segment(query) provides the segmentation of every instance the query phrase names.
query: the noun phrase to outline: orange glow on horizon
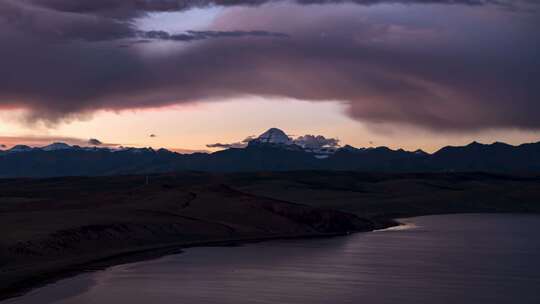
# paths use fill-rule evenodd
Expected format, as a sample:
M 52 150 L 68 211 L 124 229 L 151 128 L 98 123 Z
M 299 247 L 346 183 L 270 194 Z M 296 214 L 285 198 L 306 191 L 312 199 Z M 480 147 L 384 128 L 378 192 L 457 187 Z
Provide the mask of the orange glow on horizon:
M 393 149 L 401 148 L 412 151 L 420 148 L 428 152 L 433 152 L 447 145 L 465 145 L 473 141 L 488 143 L 502 141 L 512 144 L 539 141 L 540 132 L 513 130 L 487 131 L 463 134 L 446 134 L 442 136 L 436 133 L 403 127 L 393 127 L 384 125 L 382 129 L 374 129 L 368 125 L 350 118 L 346 115 L 346 105 L 336 102 L 311 102 L 286 99 L 271 99 L 256 97 L 246 97 L 238 100 L 216 102 L 198 103 L 141 109 L 116 111 L 98 111 L 85 120 L 77 120 L 62 122 L 54 126 L 39 124 L 30 125 L 22 123 L 19 118 L 25 113 L 20 110 L 0 111 L 0 143 L 9 147 L 18 144 L 42 146 L 58 140 L 71 144 L 84 145 L 91 138 L 96 138 L 105 143 L 121 146 L 163 148 L 182 153 L 213 151 L 218 150 L 207 148 L 206 144 L 238 142 L 249 136 L 258 135 L 272 127 L 277 127 L 296 136 L 307 134 L 321 135 L 340 138 L 341 143 L 359 147 L 387 146 Z

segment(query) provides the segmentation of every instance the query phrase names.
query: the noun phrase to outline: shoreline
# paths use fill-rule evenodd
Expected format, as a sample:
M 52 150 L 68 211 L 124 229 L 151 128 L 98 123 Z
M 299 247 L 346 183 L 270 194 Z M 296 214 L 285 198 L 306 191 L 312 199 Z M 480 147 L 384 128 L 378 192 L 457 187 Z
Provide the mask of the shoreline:
M 338 236 L 356 232 L 374 231 L 399 225 L 400 219 L 420 216 L 465 213 L 540 213 L 540 180 L 524 180 L 509 176 L 489 176 L 474 174 L 397 175 L 391 174 L 366 175 L 347 172 L 297 172 L 285 173 L 214 175 L 187 173 L 156 175 L 151 185 L 139 187 L 141 176 L 126 176 L 42 179 L 16 179 L 1 183 L 0 227 L 4 234 L 0 241 L 0 301 L 23 295 L 34 289 L 77 274 L 104 269 L 116 265 L 153 259 L 182 252 L 186 248 L 208 246 L 227 246 L 281 239 L 300 239 Z
M 359 231 L 353 231 L 349 233 L 325 233 L 293 235 L 281 235 L 262 237 L 253 237 L 230 239 L 186 242 L 181 242 L 128 250 L 106 255 L 71 265 L 67 265 L 39 273 L 33 273 L 30 277 L 15 283 L 9 288 L 0 292 L 0 302 L 21 297 L 33 290 L 38 289 L 47 285 L 85 273 L 105 270 L 111 267 L 127 264 L 153 260 L 163 257 L 182 253 L 186 249 L 200 247 L 217 247 L 240 246 L 247 244 L 279 240 L 299 240 L 306 239 L 327 238 L 343 236 L 347 236 L 351 234 L 383 231 L 397 227 L 408 225 L 401 220 L 418 217 L 441 215 L 468 214 L 486 214 L 482 212 L 462 212 L 458 213 L 423 214 L 389 219 L 379 219 L 380 226 L 374 229 Z M 487 214 L 529 214 L 531 213 L 509 212 L 488 212 Z
M 375 229 L 359 231 L 352 231 L 349 233 L 326 233 L 291 235 L 281 235 L 262 237 L 252 237 L 231 239 L 184 242 L 173 243 L 127 250 L 109 254 L 77 263 L 68 263 L 64 265 L 58 265 L 58 267 L 39 271 L 30 274 L 18 281 L 13 282 L 11 286 L 0 292 L 0 301 L 4 301 L 20 297 L 38 288 L 84 273 L 104 270 L 108 268 L 120 265 L 157 259 L 166 256 L 182 253 L 185 249 L 199 247 L 217 247 L 238 246 L 246 244 L 278 240 L 311 239 L 314 238 L 326 238 L 349 235 L 353 233 L 359 233 L 372 232 L 381 229 L 385 229 L 401 225 L 399 221 L 392 219 L 384 220 L 383 227 L 379 227 Z M 11 275 L 16 276 L 21 275 L 15 271 Z M 6 271 L 3 275 L 10 272 Z

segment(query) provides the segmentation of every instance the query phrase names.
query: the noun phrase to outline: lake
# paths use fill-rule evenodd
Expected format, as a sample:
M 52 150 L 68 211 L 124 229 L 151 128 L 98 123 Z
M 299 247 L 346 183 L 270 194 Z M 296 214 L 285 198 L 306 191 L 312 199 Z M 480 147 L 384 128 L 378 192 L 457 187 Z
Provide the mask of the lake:
M 0 303 L 40 303 L 78 304 L 95 303 L 189 303 L 310 303 L 453 303 L 540 303 L 540 216 L 529 215 L 465 214 L 418 217 L 403 220 L 405 225 L 391 229 L 342 237 L 262 242 L 235 247 L 205 247 L 186 249 L 184 253 L 149 261 L 117 266 L 101 271 L 84 274 L 57 282 L 35 290 L 21 297 Z

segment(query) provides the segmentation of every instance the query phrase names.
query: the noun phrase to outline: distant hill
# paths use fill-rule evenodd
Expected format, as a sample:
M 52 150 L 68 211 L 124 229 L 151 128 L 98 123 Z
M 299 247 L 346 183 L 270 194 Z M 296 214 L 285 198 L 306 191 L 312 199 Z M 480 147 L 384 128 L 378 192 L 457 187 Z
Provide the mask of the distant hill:
M 540 172 L 540 142 L 514 146 L 503 143 L 483 144 L 474 142 L 468 145 L 459 147 L 445 147 L 432 154 L 420 150 L 416 151 L 393 150 L 386 147 L 368 148 L 355 148 L 351 146 L 337 147 L 322 147 L 315 149 L 287 139 L 283 131 L 273 128 L 249 142 L 245 148 L 232 148 L 212 153 L 179 154 L 165 149 L 154 150 L 150 148 L 124 148 L 118 149 L 72 146 L 62 143 L 54 143 L 48 146 L 37 148 L 20 145 L 4 151 L 0 151 L 0 177 L 38 177 L 107 175 L 185 171 L 229 172 L 262 171 L 324 170 L 403 172 L 477 171 L 496 172 Z

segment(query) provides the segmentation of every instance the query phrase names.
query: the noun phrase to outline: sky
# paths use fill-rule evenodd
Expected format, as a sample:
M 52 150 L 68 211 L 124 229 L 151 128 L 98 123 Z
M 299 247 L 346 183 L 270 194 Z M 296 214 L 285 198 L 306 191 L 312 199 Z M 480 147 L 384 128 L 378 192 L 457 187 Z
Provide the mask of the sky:
M 461 145 L 474 141 L 487 142 L 502 141 L 514 144 L 540 141 L 540 2 L 533 0 L 254 0 L 227 1 L 146 0 L 1 0 L 0 9 L 0 145 L 11 146 L 17 144 L 41 145 L 56 141 L 85 145 L 91 137 L 108 145 L 165 147 L 181 152 L 212 150 L 206 146 L 215 143 L 233 143 L 276 126 L 293 136 L 312 134 L 339 139 L 341 143 L 360 147 L 377 146 L 434 151 L 445 145 Z

